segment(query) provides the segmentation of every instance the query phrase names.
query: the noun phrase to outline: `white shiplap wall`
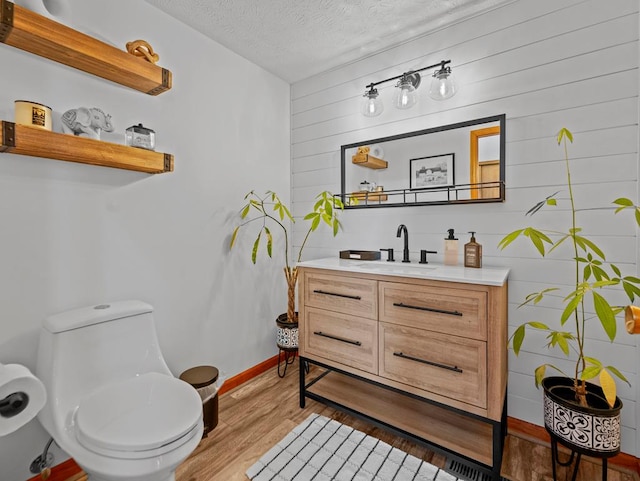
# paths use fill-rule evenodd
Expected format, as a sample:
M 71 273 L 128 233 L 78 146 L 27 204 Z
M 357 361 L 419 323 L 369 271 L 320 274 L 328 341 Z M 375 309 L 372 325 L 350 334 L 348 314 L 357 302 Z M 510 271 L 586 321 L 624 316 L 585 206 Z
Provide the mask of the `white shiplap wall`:
M 506 202 L 501 204 L 414 207 L 347 211 L 342 214 L 344 229 L 335 240 L 327 231 L 311 239 L 305 251 L 305 259 L 337 255 L 338 249 L 402 248 L 395 231 L 399 223 L 408 225 L 412 257 L 422 248 L 440 251 L 434 260 L 442 261 L 443 239 L 448 228 L 455 228 L 463 244 L 472 229 L 484 248 L 484 264 L 511 267 L 509 305 L 510 332 L 522 321 L 536 319 L 552 323 L 559 315 L 561 305 L 516 309 L 525 295 L 553 282 L 572 284 L 565 255 L 558 252 L 541 261 L 526 244 L 515 245 L 502 253 L 496 246 L 503 235 L 530 222 L 522 214 L 537 201 L 565 186 L 563 153 L 554 140 L 557 132 L 563 125 L 573 131 L 575 140 L 570 149 L 577 202 L 581 208 L 605 206 L 620 195 L 638 199 L 638 1 L 520 0 L 420 37 L 399 46 L 292 85 L 292 194 L 294 214 L 299 218 L 311 208 L 314 196 L 322 190 L 340 191 L 340 145 L 496 114 L 506 113 Z M 430 100 L 423 85 L 419 104 L 410 111 L 396 111 L 389 105 L 394 83 L 385 84 L 380 90 L 387 109 L 380 117 L 369 119 L 357 114 L 365 84 L 449 58 L 460 89 L 456 97 L 440 103 Z M 613 346 L 601 332 L 595 331 L 589 337 L 589 353 L 621 369 L 633 386 L 619 385 L 619 394 L 623 401 L 623 451 L 637 456 L 636 417 L 638 348 L 635 337 L 628 336 L 620 322 L 621 333 Z M 582 212 L 579 220 L 585 231 L 609 254 L 609 258 L 632 275 L 638 272 L 638 232 L 629 217 L 623 219 L 605 210 Z M 534 388 L 533 367 L 548 361 L 543 339 L 532 338 L 519 358 L 510 355 L 509 416 L 542 425 L 541 393 Z M 561 207 L 554 212 L 540 213 L 532 220 L 539 225 L 566 229 L 568 212 Z M 299 245 L 303 231 L 298 221 L 294 242 Z M 566 365 L 560 355 L 553 363 Z

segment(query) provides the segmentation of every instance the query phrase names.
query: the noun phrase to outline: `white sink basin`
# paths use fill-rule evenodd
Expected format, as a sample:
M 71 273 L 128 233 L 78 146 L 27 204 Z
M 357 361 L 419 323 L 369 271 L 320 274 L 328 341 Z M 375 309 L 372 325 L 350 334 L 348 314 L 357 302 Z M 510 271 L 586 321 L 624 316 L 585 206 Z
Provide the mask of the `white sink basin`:
M 403 263 L 398 261 L 394 262 L 380 261 L 372 261 L 370 262 L 364 262 L 357 264 L 358 268 L 369 270 L 382 274 L 396 274 L 419 275 L 428 271 L 432 271 L 439 268 L 437 265 L 413 263 Z

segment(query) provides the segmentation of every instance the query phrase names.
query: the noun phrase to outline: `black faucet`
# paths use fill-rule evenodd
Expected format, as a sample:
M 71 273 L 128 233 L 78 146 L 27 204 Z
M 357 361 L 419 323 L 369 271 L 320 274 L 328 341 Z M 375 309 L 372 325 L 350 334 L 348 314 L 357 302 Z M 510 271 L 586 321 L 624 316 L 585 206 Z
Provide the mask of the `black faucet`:
M 404 239 L 403 258 L 402 262 L 406 263 L 410 262 L 409 256 L 408 239 L 408 232 L 407 228 L 404 224 L 400 224 L 397 231 L 397 237 L 401 237 L 402 233 L 404 233 Z

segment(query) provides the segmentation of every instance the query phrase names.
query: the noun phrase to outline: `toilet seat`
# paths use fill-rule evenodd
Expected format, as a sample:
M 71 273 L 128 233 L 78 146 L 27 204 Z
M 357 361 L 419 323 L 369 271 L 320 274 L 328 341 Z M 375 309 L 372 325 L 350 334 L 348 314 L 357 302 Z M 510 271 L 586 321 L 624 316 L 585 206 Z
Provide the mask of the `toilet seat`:
M 198 430 L 202 413 L 201 400 L 196 390 L 181 380 L 159 373 L 152 372 L 137 376 L 116 384 L 106 385 L 81 401 L 74 414 L 74 420 L 76 436 L 81 445 L 94 452 L 107 456 L 119 458 L 142 458 L 156 456 L 172 450 L 190 439 Z

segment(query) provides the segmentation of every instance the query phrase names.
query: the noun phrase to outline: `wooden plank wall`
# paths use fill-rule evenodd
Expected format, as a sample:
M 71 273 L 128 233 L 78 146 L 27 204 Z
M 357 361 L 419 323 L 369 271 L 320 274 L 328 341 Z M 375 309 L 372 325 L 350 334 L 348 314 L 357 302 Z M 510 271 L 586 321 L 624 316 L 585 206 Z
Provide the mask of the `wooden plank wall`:
M 439 250 L 433 261 L 442 261 L 443 239 L 449 227 L 459 233 L 461 248 L 472 229 L 484 249 L 484 265 L 510 266 L 509 315 L 510 330 L 523 321 L 536 319 L 553 324 L 561 309 L 560 302 L 542 307 L 516 308 L 526 294 L 555 282 L 571 285 L 571 272 L 567 252 L 555 252 L 542 261 L 530 247 L 522 243 L 502 252 L 495 247 L 505 234 L 530 222 L 564 230 L 569 225 L 566 206 L 528 220 L 523 214 L 537 201 L 565 186 L 563 151 L 556 144 L 555 135 L 563 125 L 573 131 L 575 140 L 570 149 L 577 202 L 580 208 L 604 207 L 620 195 L 638 199 L 638 0 L 519 0 L 419 37 L 395 47 L 292 85 L 292 194 L 294 215 L 299 219 L 295 226 L 294 244 L 299 246 L 306 231 L 301 218 L 311 209 L 314 196 L 323 189 L 340 192 L 340 145 L 496 114 L 506 113 L 506 202 L 500 204 L 412 207 L 345 211 L 342 216 L 344 229 L 335 240 L 326 230 L 311 237 L 305 250 L 304 259 L 338 255 L 339 249 L 403 248 L 395 232 L 401 222 L 409 227 L 411 256 L 417 257 L 420 249 Z M 399 111 L 390 106 L 393 82 L 380 87 L 386 111 L 374 119 L 362 117 L 357 110 L 366 84 L 437 62 L 449 58 L 460 89 L 456 96 L 440 103 L 427 97 L 428 87 L 420 86 L 421 101 L 411 110 Z M 621 333 L 613 347 L 600 329 L 589 332 L 588 353 L 622 370 L 633 386 L 618 385 L 623 404 L 623 451 L 638 456 L 636 429 L 639 356 L 635 338 L 626 334 L 620 322 Z M 519 358 L 510 353 L 509 416 L 542 425 L 542 393 L 534 388 L 533 369 L 548 360 L 542 336 L 532 338 Z M 625 220 L 604 209 L 581 212 L 579 220 L 585 231 L 609 253 L 609 258 L 630 274 L 638 274 L 638 232 L 628 216 Z M 570 370 L 572 365 L 559 355 L 552 362 Z

